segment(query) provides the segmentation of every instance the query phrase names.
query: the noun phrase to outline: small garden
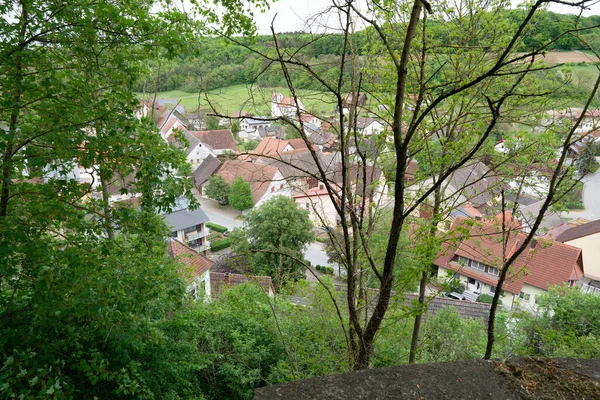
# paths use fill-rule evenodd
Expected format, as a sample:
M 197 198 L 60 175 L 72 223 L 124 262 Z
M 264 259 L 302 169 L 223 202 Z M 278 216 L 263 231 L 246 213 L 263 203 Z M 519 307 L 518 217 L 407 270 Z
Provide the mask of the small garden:
M 227 227 L 210 222 L 206 223 L 206 227 L 210 229 L 210 234 L 208 235 L 208 239 L 211 245 L 211 251 L 216 252 L 227 248 L 231 246 L 232 241 L 228 236 L 228 229 Z

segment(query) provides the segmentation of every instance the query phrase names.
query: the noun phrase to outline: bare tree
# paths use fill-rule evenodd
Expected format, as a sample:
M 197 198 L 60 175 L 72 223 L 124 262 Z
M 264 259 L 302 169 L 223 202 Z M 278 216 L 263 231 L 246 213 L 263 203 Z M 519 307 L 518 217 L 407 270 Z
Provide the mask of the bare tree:
M 342 324 L 348 339 L 352 369 L 369 368 L 377 335 L 394 294 L 395 275 L 399 267 L 398 260 L 404 256 L 400 244 L 403 233 L 423 204 L 433 204 L 434 216 L 425 232 L 434 236 L 447 208 L 444 186 L 454 172 L 486 153 L 499 125 L 514 120 L 515 115 L 531 117 L 534 113 L 524 105 L 547 94 L 535 78 L 553 68 L 535 60 L 551 43 L 520 53 L 516 53 L 537 11 L 552 1 L 539 0 L 523 11 L 517 25 L 502 24 L 507 3 L 474 1 L 433 5 L 423 0 L 400 2 L 368 1 L 366 5 L 352 0 L 335 0 L 321 15 L 336 16 L 343 39 L 335 80 L 322 76 L 313 65 L 301 56 L 303 47 L 292 51 L 281 46 L 273 28 L 274 51 L 266 52 L 243 43 L 232 37 L 228 39 L 263 56 L 267 68 L 277 65 L 288 87 L 292 104 L 299 105 L 300 93 L 292 77 L 294 71 L 300 70 L 318 83 L 334 104 L 336 110 L 333 116 L 318 116 L 330 123 L 339 140 L 338 163 L 323 163 L 318 150 L 313 147 L 302 116 L 309 111 L 296 106 L 294 115 L 272 118 L 291 126 L 305 142 L 311 155 L 313 169 L 287 161 L 293 168 L 323 183 L 340 221 L 341 235 L 330 234 L 330 240 L 338 252 L 341 265 L 348 275 L 346 296 L 348 324 Z M 370 240 L 378 215 L 376 208 L 384 204 L 382 193 L 375 188 L 385 181 L 377 176 L 377 167 L 386 156 L 396 163 L 389 173 L 391 223 L 383 260 L 373 256 Z M 543 216 L 555 199 L 571 181 L 565 171 L 566 150 L 573 140 L 573 130 L 559 137 L 562 150 L 550 184 L 550 193 L 528 238 L 532 238 Z M 407 165 L 420 153 L 429 153 L 435 168 L 427 186 L 417 191 L 409 189 Z M 359 120 L 365 115 L 377 116 L 390 127 L 390 132 L 382 131 L 380 143 L 360 135 Z M 508 268 L 528 244 L 523 243 L 520 248 L 505 258 L 496 293 L 500 293 Z M 360 35 L 370 41 L 372 50 L 357 54 L 355 28 L 359 24 L 367 27 Z M 493 344 L 493 326 L 498 299 L 495 295 L 488 330 L 490 336 L 486 358 L 490 357 Z M 415 322 L 410 359 L 414 363 L 418 343 L 421 309 Z M 419 303 L 424 306 L 428 269 L 421 270 Z M 376 281 L 377 296 L 369 298 L 365 283 L 367 274 Z M 369 93 L 371 104 L 359 104 L 360 93 Z M 324 34 L 314 34 L 305 46 L 317 44 Z M 442 149 L 440 155 L 430 152 L 433 142 Z M 590 2 L 580 1 L 566 4 L 581 8 Z M 561 35 L 579 32 L 581 28 L 576 26 Z M 256 154 L 263 157 L 281 161 L 281 157 Z M 510 161 L 508 156 L 496 165 L 505 165 Z M 430 247 L 429 258 L 435 255 L 434 247 Z

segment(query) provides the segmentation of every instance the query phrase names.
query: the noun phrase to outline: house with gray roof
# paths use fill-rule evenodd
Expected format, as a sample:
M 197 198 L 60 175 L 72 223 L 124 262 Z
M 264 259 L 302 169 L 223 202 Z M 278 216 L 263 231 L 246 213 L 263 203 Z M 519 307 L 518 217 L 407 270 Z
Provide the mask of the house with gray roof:
M 201 208 L 195 210 L 191 210 L 187 207 L 178 209 L 168 214 L 162 214 L 171 230 L 169 237 L 174 238 L 200 253 L 204 253 L 209 249 L 210 245 L 207 237 L 209 233 L 209 229 L 205 225 L 210 220 Z

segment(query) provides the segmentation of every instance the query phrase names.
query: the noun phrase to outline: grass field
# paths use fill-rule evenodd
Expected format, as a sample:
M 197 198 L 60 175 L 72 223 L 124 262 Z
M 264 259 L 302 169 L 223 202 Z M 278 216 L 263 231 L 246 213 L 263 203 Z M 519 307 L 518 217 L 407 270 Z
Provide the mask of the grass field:
M 236 85 L 210 91 L 206 93 L 190 93 L 182 91 L 169 91 L 157 93 L 157 99 L 172 99 L 174 104 L 178 101 L 189 111 L 194 111 L 198 109 L 209 110 L 211 105 L 221 114 L 230 115 L 239 110 L 255 115 L 270 115 L 270 101 L 272 93 L 276 91 L 281 92 L 286 96 L 290 95 L 289 90 L 280 87 L 272 88 L 263 88 L 256 86 L 252 87 L 245 85 Z M 334 97 L 330 94 L 312 90 L 297 89 L 297 93 L 305 105 L 306 111 L 320 115 L 331 115 L 335 108 Z M 578 63 L 566 65 L 560 68 L 571 73 L 573 87 L 582 89 L 591 90 L 599 72 L 593 63 L 586 64 Z M 549 52 L 547 57 L 556 62 L 571 62 L 579 60 L 582 56 L 581 52 Z M 570 104 L 571 107 L 581 107 L 583 102 L 573 100 L 574 104 Z M 151 99 L 155 94 L 137 94 L 143 98 Z
M 263 88 L 253 87 L 251 92 L 249 86 L 243 85 L 237 85 L 214 90 L 204 93 L 189 93 L 181 91 L 169 91 L 157 93 L 157 99 L 173 99 L 175 103 L 179 100 L 181 105 L 185 106 L 187 111 L 193 111 L 197 109 L 210 109 L 210 104 L 222 115 L 230 115 L 239 110 L 256 115 L 270 115 L 270 100 L 273 92 L 278 91 L 289 97 L 289 90 L 282 88 Z M 322 114 L 332 113 L 335 107 L 333 96 L 318 91 L 298 89 L 297 92 L 307 111 Z M 152 99 L 154 94 L 138 94 L 141 98 Z

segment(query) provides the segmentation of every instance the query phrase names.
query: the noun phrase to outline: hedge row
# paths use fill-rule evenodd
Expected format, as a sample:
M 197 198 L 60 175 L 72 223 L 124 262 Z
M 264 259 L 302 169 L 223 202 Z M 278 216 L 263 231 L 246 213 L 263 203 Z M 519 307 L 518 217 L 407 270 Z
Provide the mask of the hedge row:
M 226 248 L 230 247 L 233 241 L 229 238 L 225 238 L 225 239 L 217 241 L 211 243 L 211 251 L 215 252 Z
M 208 222 L 204 225 L 210 229 L 211 229 L 220 233 L 223 233 L 227 231 L 228 229 L 228 228 L 221 225 L 216 224 L 211 222 Z
M 318 265 L 316 265 L 315 268 L 316 270 L 326 274 L 333 275 L 334 271 L 333 267 L 324 266 Z

